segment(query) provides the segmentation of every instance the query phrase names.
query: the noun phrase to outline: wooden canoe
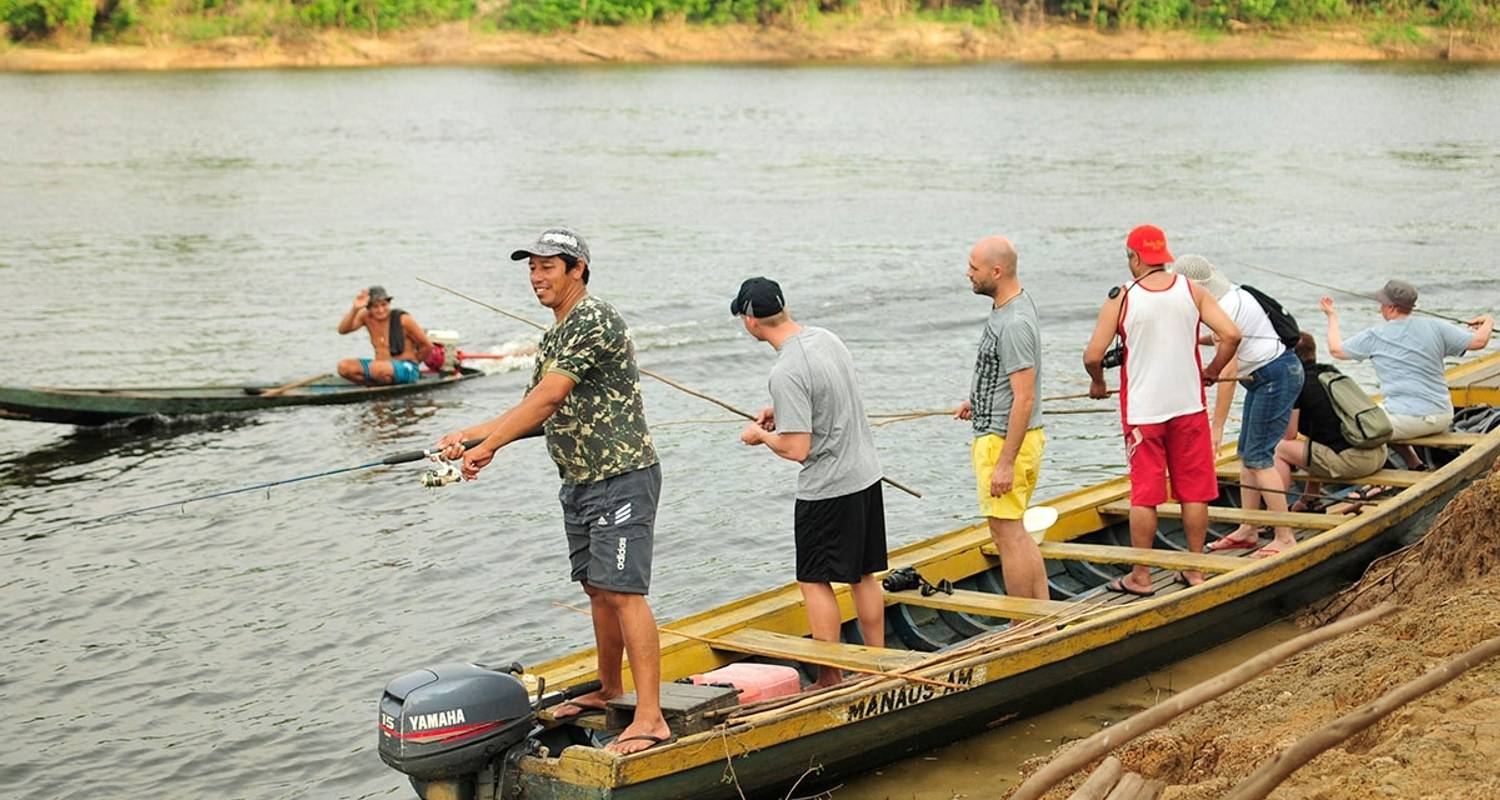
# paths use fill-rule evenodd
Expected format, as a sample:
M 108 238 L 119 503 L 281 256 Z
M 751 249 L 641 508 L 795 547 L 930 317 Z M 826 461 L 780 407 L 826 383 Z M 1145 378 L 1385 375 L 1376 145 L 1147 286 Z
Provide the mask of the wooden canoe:
M 96 426 L 134 418 L 155 416 L 166 417 L 240 412 L 292 406 L 339 404 L 400 397 L 458 384 L 485 375 L 481 370 L 463 367 L 455 375 L 439 376 L 424 372 L 415 384 L 360 387 L 334 375 L 272 395 L 263 393 L 278 388 L 277 384 L 218 386 L 96 388 L 0 387 L 0 419 Z
M 1186 553 L 1181 531 L 1166 506 L 1154 550 L 1131 549 L 1124 517 L 1129 481 L 1117 479 L 1050 499 L 1061 514 L 1042 545 L 1054 600 L 1044 601 L 1004 597 L 988 529 L 978 524 L 893 550 L 890 567 L 915 566 L 928 581 L 952 580 L 959 588 L 952 594 L 887 593 L 888 650 L 810 641 L 798 589 L 793 583 L 677 620 L 661 636 L 664 683 L 742 660 L 791 663 L 813 651 L 853 667 L 903 671 L 955 685 L 942 688 L 895 678 L 855 677 L 837 688 L 727 712 L 716 726 L 630 756 L 616 757 L 596 746 L 575 744 L 578 729 L 564 724 L 542 736 L 547 752 L 520 758 L 507 779 L 507 795 L 532 800 L 702 800 L 780 796 L 795 782 L 803 796 L 844 776 L 978 732 L 992 725 L 1068 701 L 1216 645 L 1288 613 L 1352 580 L 1375 558 L 1423 532 L 1454 493 L 1488 470 L 1500 453 L 1500 429 L 1484 434 L 1448 433 L 1414 442 L 1433 448 L 1444 465 L 1431 472 L 1382 471 L 1373 482 L 1392 487 L 1383 500 L 1349 515 L 1287 514 L 1283 520 L 1297 529 L 1300 546 L 1268 559 Z M 594 678 L 594 652 L 587 649 L 531 667 L 549 688 L 581 684 Z M 1500 389 L 1499 354 L 1451 370 L 1455 395 Z M 1108 592 L 1102 585 L 1133 564 L 1152 566 L 1156 595 L 1146 598 Z M 1248 516 L 1239 509 L 1220 504 L 1212 509 L 1212 539 Z M 1171 581 L 1174 569 L 1205 569 L 1213 578 L 1189 590 Z M 846 622 L 854 617 L 846 586 L 838 592 Z M 845 641 L 858 642 L 855 626 L 845 624 Z M 493 798 L 493 786 L 479 786 L 479 798 Z M 1225 455 L 1220 467 L 1234 468 L 1234 456 Z M 1238 494 L 1227 490 L 1218 503 L 1227 504 Z M 1348 490 L 1327 482 L 1324 491 Z

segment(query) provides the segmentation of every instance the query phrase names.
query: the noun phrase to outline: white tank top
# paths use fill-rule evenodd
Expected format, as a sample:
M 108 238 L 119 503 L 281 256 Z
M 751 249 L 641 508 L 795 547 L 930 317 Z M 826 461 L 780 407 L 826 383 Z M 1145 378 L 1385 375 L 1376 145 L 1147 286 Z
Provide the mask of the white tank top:
M 1127 291 L 1122 306 L 1119 329 L 1125 352 L 1121 375 L 1120 399 L 1123 419 L 1127 425 L 1142 425 L 1162 422 L 1186 414 L 1205 411 L 1206 405 L 1197 337 L 1201 319 L 1192 294 L 1191 282 L 1183 276 L 1173 275 L 1173 283 L 1163 290 L 1151 290 L 1139 282 Z

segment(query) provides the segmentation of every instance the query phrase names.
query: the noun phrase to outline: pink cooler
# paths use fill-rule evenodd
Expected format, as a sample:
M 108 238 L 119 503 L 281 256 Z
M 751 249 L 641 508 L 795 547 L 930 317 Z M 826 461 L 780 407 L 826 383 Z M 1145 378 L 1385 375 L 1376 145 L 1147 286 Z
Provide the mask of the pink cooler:
M 707 673 L 691 676 L 692 683 L 699 685 L 712 684 L 733 686 L 740 691 L 739 702 L 743 704 L 773 698 L 797 694 L 801 689 L 798 671 L 794 667 L 751 663 L 734 663 Z

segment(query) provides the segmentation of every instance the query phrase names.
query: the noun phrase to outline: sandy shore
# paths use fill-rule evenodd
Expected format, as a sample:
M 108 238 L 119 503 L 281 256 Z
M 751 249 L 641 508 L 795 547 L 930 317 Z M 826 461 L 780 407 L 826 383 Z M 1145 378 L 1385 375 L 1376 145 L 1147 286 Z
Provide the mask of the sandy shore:
M 1162 800 L 1216 800 L 1263 763 L 1308 732 L 1413 679 L 1500 632 L 1500 472 L 1492 472 L 1455 498 L 1420 545 L 1372 568 L 1360 584 L 1304 616 L 1312 623 L 1348 616 L 1389 599 L 1402 607 L 1396 614 L 1288 660 L 1265 676 L 1114 751 L 1126 768 L 1169 783 Z M 1309 762 L 1272 793 L 1276 800 L 1375 798 L 1451 800 L 1500 797 L 1500 658 L 1474 668 L 1443 687 L 1416 700 Z M 1061 800 L 1082 783 L 1080 776 L 1049 794 L 1048 800 Z M 1029 761 L 1022 770 L 1028 775 L 1050 760 L 1050 756 Z
M 1208 35 L 1188 31 L 1098 33 L 1079 27 L 1057 24 L 1026 30 L 990 31 L 964 25 L 911 20 L 839 18 L 796 29 L 737 25 L 717 27 L 670 25 L 588 29 L 546 36 L 507 32 L 477 34 L 461 24 L 366 39 L 332 31 L 292 41 L 255 38 L 227 38 L 188 44 L 161 43 L 149 46 L 10 46 L 0 50 L 0 71 L 62 71 L 309 67 L 451 64 L 528 65 L 624 63 L 798 63 L 803 62 L 944 63 L 983 61 L 1348 61 L 1413 60 L 1500 61 L 1500 36 L 1426 28 L 1422 44 L 1389 41 L 1375 28 L 1349 27 L 1294 31 L 1254 31 Z

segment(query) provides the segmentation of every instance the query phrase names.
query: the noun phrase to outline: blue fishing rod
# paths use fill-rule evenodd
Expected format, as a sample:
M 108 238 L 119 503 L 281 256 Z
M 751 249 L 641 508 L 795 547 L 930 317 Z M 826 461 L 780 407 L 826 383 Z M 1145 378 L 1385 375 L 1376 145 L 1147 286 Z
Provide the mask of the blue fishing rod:
M 100 522 L 173 507 L 184 507 L 189 503 L 202 501 L 262 490 L 339 474 L 420 461 L 442 453 L 437 447 L 396 453 L 368 463 L 329 470 L 321 472 L 200 495 L 174 501 L 112 513 L 88 521 L 84 524 Z M 440 486 L 458 479 L 458 473 L 456 469 L 449 465 L 442 470 L 432 472 L 423 476 L 423 485 Z M 482 437 L 467 440 L 461 443 L 466 451 L 483 442 Z

